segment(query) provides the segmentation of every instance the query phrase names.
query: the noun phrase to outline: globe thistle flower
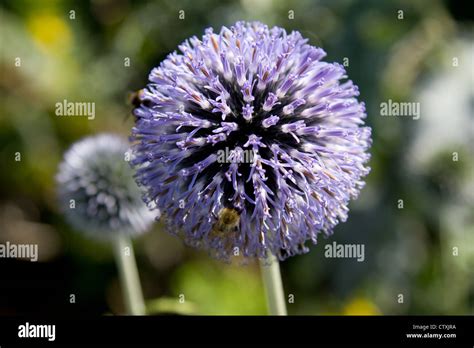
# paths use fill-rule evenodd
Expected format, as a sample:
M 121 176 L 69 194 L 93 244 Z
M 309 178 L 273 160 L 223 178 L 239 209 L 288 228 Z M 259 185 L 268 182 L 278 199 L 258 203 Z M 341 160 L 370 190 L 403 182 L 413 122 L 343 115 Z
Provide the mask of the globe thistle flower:
M 59 198 L 61 206 L 68 221 L 75 228 L 99 239 L 109 239 L 119 233 L 132 235 L 144 232 L 151 226 L 154 216 L 145 205 L 141 198 L 142 193 L 133 179 L 133 170 L 127 162 L 125 157 L 128 150 L 128 143 L 119 136 L 108 134 L 101 134 L 96 136 L 86 138 L 76 143 L 65 153 L 63 162 L 60 164 L 57 176 Z
M 193 37 L 178 46 L 180 52 L 173 52 L 149 74 L 149 84 L 139 92 L 140 105 L 133 110 L 137 120 L 132 135 L 137 182 L 146 188 L 145 201 L 156 205 L 164 215 L 170 232 L 181 234 L 188 244 L 210 250 L 214 256 L 227 259 L 236 251 L 245 256 L 265 258 L 269 251 L 280 259 L 307 251 L 306 241 L 316 243 L 318 234 L 330 235 L 338 222 L 347 220 L 349 200 L 357 197 L 364 184 L 362 179 L 370 171 L 365 165 L 370 156 L 367 151 L 371 143 L 371 129 L 363 126 L 366 115 L 364 104 L 357 101 L 358 89 L 350 80 L 342 82 L 347 76 L 342 65 L 321 61 L 326 52 L 308 44 L 298 31 L 288 33 L 280 27 L 268 28 L 265 24 L 239 22 L 230 28 L 224 27 L 217 34 L 209 27 L 201 39 Z M 222 160 L 222 152 L 230 155 Z

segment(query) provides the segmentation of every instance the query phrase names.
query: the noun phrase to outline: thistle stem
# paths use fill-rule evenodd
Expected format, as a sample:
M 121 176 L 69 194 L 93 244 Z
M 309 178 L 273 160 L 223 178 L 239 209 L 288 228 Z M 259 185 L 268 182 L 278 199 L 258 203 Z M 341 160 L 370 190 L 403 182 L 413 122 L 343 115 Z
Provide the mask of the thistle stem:
M 145 306 L 140 282 L 132 243 L 130 238 L 123 234 L 118 234 L 113 240 L 113 244 L 114 252 L 119 274 L 124 300 L 126 310 L 129 315 L 145 315 Z
M 261 274 L 266 294 L 268 309 L 270 315 L 287 315 L 286 305 L 285 301 L 283 288 L 278 259 L 273 254 L 269 253 L 266 259 L 259 259 Z

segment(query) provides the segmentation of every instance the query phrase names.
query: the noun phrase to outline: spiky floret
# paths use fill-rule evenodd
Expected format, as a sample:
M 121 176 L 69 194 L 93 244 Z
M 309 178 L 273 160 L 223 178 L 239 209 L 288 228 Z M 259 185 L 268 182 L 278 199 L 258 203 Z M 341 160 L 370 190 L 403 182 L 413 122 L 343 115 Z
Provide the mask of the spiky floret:
M 155 216 L 147 207 L 141 199 L 142 193 L 133 178 L 133 171 L 127 160 L 126 154 L 129 149 L 128 143 L 119 136 L 108 134 L 98 134 L 100 135 L 85 138 L 73 144 L 65 153 L 57 175 L 59 201 L 67 219 L 76 229 L 98 239 L 107 239 L 118 233 L 122 233 L 131 235 L 145 232 L 151 225 Z
M 146 187 L 146 201 L 154 203 L 165 214 L 170 232 L 180 232 L 188 244 L 210 249 L 215 256 L 226 259 L 236 252 L 247 257 L 264 257 L 269 250 L 281 259 L 306 251 L 305 242 L 310 240 L 316 243 L 318 233 L 331 234 L 335 225 L 347 219 L 349 199 L 356 198 L 363 184 L 362 178 L 370 171 L 365 165 L 369 158 L 371 128 L 363 126 L 366 115 L 364 104 L 357 101 L 358 89 L 350 80 L 341 83 L 346 77 L 344 68 L 339 64 L 320 61 L 325 55 L 324 50 L 312 46 L 296 31 L 289 33 L 278 27 L 270 28 L 260 23 L 239 22 L 230 28 L 223 27 L 218 34 L 208 28 L 202 38 L 192 37 L 179 46 L 180 53 L 174 52 L 149 74 L 149 84 L 140 93 L 141 105 L 133 111 L 137 119 L 132 134 L 137 183 Z M 225 207 L 239 211 L 240 219 L 236 233 L 213 233 L 220 213 Z M 222 160 L 222 152 L 230 154 Z

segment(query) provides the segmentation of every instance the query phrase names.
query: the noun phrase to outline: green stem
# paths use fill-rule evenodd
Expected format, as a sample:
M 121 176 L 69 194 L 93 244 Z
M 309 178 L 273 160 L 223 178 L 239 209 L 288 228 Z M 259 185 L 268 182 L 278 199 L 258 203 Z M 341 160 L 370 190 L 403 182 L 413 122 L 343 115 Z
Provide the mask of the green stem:
M 269 253 L 266 259 L 260 259 L 260 268 L 266 294 L 269 313 L 271 315 L 287 315 L 286 305 L 285 300 L 278 258 L 277 259 L 273 254 Z
M 124 297 L 124 301 L 127 314 L 134 315 L 145 315 L 145 306 L 141 287 L 132 243 L 130 238 L 123 234 L 118 234 L 113 240 L 114 252 L 119 274 L 122 290 Z

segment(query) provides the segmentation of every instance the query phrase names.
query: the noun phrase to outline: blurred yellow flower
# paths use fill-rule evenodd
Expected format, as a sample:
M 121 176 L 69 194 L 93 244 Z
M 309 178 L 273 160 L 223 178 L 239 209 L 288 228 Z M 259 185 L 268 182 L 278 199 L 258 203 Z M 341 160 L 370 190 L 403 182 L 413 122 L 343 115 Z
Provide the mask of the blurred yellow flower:
M 380 315 L 381 313 L 378 307 L 371 301 L 365 298 L 358 297 L 353 299 L 346 304 L 343 309 L 343 315 Z
M 71 32 L 67 23 L 60 17 L 52 13 L 38 13 L 30 16 L 27 20 L 27 28 L 37 45 L 49 53 L 56 53 L 61 50 L 63 50 L 69 46 L 71 37 Z

